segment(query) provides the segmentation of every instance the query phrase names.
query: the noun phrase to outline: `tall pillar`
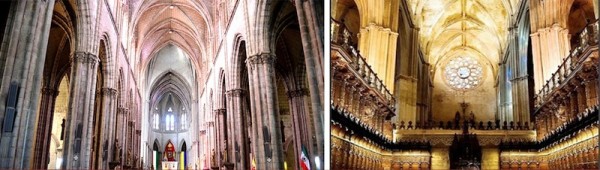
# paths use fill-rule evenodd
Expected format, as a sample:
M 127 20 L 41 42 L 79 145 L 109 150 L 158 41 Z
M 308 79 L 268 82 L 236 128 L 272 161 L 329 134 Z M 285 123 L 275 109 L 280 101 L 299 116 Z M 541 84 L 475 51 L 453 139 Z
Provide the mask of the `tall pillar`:
M 7 169 L 26 169 L 35 168 L 29 160 L 33 157 L 36 137 L 36 122 L 38 118 L 38 108 L 40 99 L 41 83 L 42 79 L 49 33 L 54 4 L 54 0 L 48 0 L 46 1 L 12 1 L 10 11 L 6 23 L 6 30 L 1 34 L 5 34 L 0 51 L 0 64 L 4 64 L 3 69 L 0 87 L 0 120 L 5 120 L 8 109 L 15 111 L 13 129 L 10 131 L 3 130 L 0 140 L 0 149 L 4 152 L 0 152 L 0 168 Z M 18 88 L 18 92 L 14 106 L 7 105 L 10 83 L 15 83 Z
M 305 61 L 306 74 L 312 107 L 313 124 L 316 134 L 312 135 L 315 139 L 316 146 L 305 146 L 307 147 L 314 148 L 315 151 L 310 151 L 309 155 L 319 156 L 320 160 L 319 165 L 324 166 L 324 152 L 323 148 L 324 138 L 323 122 L 324 110 L 323 106 L 324 96 L 324 84 L 323 59 L 322 28 L 321 22 L 316 21 L 319 16 L 317 16 L 318 10 L 314 5 L 312 1 L 308 1 L 296 0 L 295 3 L 302 42 Z M 313 163 L 313 169 L 316 169 L 316 167 Z M 305 121 L 304 124 L 312 121 Z M 309 156 L 309 160 L 313 157 Z
M 532 42 L 533 58 L 534 68 L 535 90 L 536 94 L 545 84 L 545 82 L 551 78 L 553 73 L 555 73 L 558 69 L 558 67 L 562 62 L 564 58 L 568 57 L 570 50 L 570 44 L 568 32 L 568 29 L 564 28 L 557 24 L 544 28 L 538 29 L 536 33 L 531 34 Z
M 249 148 L 246 148 L 245 142 L 247 142 L 247 136 L 246 129 L 244 121 L 247 118 L 242 115 L 250 115 L 248 114 L 243 114 L 249 111 L 246 109 L 243 98 L 246 97 L 246 92 L 242 89 L 233 89 L 227 91 L 227 106 L 230 111 L 229 115 L 233 118 L 233 128 L 232 130 L 234 134 L 232 139 L 234 147 L 233 148 L 234 150 L 233 161 L 235 165 L 235 169 L 249 169 L 248 163 L 245 158 L 249 155 Z
M 49 148 L 51 143 L 50 138 L 52 126 L 52 122 L 53 118 L 56 98 L 59 93 L 58 91 L 50 88 L 43 88 L 42 91 L 41 104 L 39 114 L 37 130 L 36 137 L 36 142 L 34 154 L 34 163 L 33 167 L 41 169 L 47 168 L 46 162 L 48 162 Z
M 249 87 L 251 102 L 252 113 L 257 113 L 253 115 L 254 137 L 253 143 L 255 146 L 257 169 L 283 169 L 283 159 L 280 127 L 277 103 L 277 86 L 276 88 L 274 63 L 275 57 L 273 54 L 265 53 L 261 53 L 249 57 L 246 61 L 248 69 Z
M 224 167 L 224 164 L 228 161 L 227 156 L 228 158 L 227 151 L 227 143 L 225 133 L 225 131 L 227 131 L 225 123 L 226 116 L 226 112 L 225 109 L 216 109 L 214 111 L 217 116 L 217 121 L 218 125 L 217 130 L 217 142 L 218 140 L 217 146 L 218 150 L 215 151 L 217 156 L 218 156 L 217 160 L 217 165 L 213 166 Z
M 71 169 L 76 169 L 81 168 L 85 169 L 90 168 L 90 164 L 92 144 L 93 128 L 94 108 L 95 90 L 98 62 L 98 57 L 93 53 L 79 51 L 75 53 L 75 55 L 72 59 L 72 63 L 70 87 L 70 99 L 67 120 L 68 127 L 66 133 L 65 147 L 62 168 Z
M 125 120 L 126 108 L 118 105 L 114 127 L 116 128 L 114 131 L 115 135 L 112 144 L 113 147 L 112 162 L 117 162 L 123 164 L 123 157 L 120 152 L 123 151 L 124 153 L 124 145 L 126 141 L 124 138 L 125 138 Z M 115 145 L 118 148 L 114 149 Z M 115 156 L 118 155 L 120 156 Z
M 109 167 L 109 161 L 112 160 L 111 148 L 113 148 L 114 136 L 113 134 L 115 130 L 114 124 L 115 108 L 116 102 L 117 90 L 113 88 L 102 88 L 102 98 L 104 106 L 102 106 L 103 115 L 102 119 L 103 125 L 102 123 L 103 134 L 100 148 L 102 153 L 100 154 L 101 158 L 98 158 L 103 161 L 98 168 L 100 169 Z
M 366 58 L 367 62 L 371 67 L 377 76 L 390 91 L 394 91 L 394 80 L 396 53 L 396 48 L 398 33 L 391 30 L 390 28 L 372 23 L 360 29 L 359 40 L 360 38 L 359 46 L 359 50 L 364 58 Z
M 224 165 L 225 165 L 226 169 L 233 169 L 235 165 L 236 160 L 235 149 L 235 144 L 236 140 L 235 137 L 235 133 L 237 133 L 237 131 L 235 128 L 237 125 L 234 124 L 234 114 L 233 116 L 229 109 L 225 108 L 221 110 L 225 111 L 226 121 L 226 126 L 227 148 L 226 153 L 227 151 L 227 160 Z M 223 100 L 227 100 L 226 93 L 226 91 L 224 95 L 223 93 Z M 223 102 L 223 108 L 225 104 Z M 229 104 L 231 103 L 226 103 Z
M 299 156 L 302 151 L 302 147 L 305 147 L 309 153 L 306 154 L 310 155 L 314 155 L 318 154 L 317 148 L 314 149 L 315 143 L 312 142 L 311 137 L 316 136 L 322 136 L 322 133 L 313 134 L 310 124 L 305 122 L 311 122 L 310 117 L 310 113 L 308 110 L 308 103 L 306 103 L 306 99 L 308 94 L 307 90 L 303 89 L 298 89 L 296 90 L 288 91 L 287 94 L 289 101 L 290 110 L 292 117 L 293 132 L 295 147 L 295 156 Z M 312 169 L 316 169 L 315 164 L 312 164 Z M 321 144 L 315 144 L 317 145 L 323 145 Z M 313 157 L 309 157 L 310 160 Z M 314 162 L 312 159 L 310 162 Z

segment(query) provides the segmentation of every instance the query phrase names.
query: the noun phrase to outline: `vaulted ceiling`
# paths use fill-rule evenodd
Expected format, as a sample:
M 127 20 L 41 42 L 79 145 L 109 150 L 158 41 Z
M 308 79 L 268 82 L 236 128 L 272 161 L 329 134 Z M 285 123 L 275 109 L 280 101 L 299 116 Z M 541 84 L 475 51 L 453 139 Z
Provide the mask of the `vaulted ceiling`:
M 466 55 L 474 57 L 486 64 L 497 70 L 497 64 L 507 43 L 511 14 L 516 13 L 520 0 L 407 0 L 411 15 L 416 26 L 420 29 L 419 34 L 420 44 L 427 61 L 435 68 L 442 64 L 452 57 Z
M 137 60 L 143 66 L 147 65 L 151 58 L 154 57 L 159 50 L 168 45 L 174 45 L 183 50 L 193 63 L 195 69 L 204 68 L 207 62 L 207 56 L 211 56 L 211 47 L 208 43 L 211 38 L 212 22 L 210 13 L 213 1 L 167 0 L 131 0 L 132 17 L 134 41 L 137 55 L 142 59 Z

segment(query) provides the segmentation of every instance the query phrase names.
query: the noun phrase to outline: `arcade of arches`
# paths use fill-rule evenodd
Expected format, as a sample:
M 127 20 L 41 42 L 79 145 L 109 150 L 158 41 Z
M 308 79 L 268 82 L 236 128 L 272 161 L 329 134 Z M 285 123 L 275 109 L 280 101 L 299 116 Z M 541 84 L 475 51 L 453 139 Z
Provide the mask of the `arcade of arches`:
M 231 0 L 216 1 L 208 0 L 48 0 L 30 1 L 0 1 L 0 73 L 2 77 L 0 89 L 0 134 L 0 169 L 107 169 L 120 168 L 175 169 L 300 169 L 301 154 L 306 156 L 312 169 L 319 169 L 323 162 L 323 93 L 324 89 L 323 64 L 323 17 L 323 1 Z
M 598 129 L 600 74 L 598 55 L 599 23 L 599 2 L 591 0 L 336 0 L 331 0 L 331 7 L 331 104 L 331 169 L 564 169 L 598 169 L 599 153 Z

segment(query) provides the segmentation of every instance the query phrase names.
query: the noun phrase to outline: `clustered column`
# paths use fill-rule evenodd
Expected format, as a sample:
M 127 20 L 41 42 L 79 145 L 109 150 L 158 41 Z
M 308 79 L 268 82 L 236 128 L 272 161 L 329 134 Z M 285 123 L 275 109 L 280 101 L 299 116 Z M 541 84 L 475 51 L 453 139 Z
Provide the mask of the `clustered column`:
M 88 52 L 76 52 L 75 56 L 72 59 L 72 63 L 70 91 L 70 105 L 68 110 L 67 123 L 69 127 L 66 134 L 65 147 L 65 156 L 63 162 L 62 168 L 70 169 L 73 168 L 90 168 L 89 161 L 91 157 L 92 142 L 91 140 L 93 133 L 93 103 L 95 96 L 95 92 L 94 91 L 96 82 L 98 62 L 99 61 L 96 55 Z
M 308 110 L 307 103 L 305 103 L 308 92 L 304 89 L 299 89 L 297 90 L 288 91 L 287 93 L 290 109 L 291 114 L 293 119 L 292 123 L 294 127 L 294 139 L 296 146 L 296 155 L 299 155 L 302 151 L 302 147 L 306 147 L 309 152 L 312 151 L 309 155 L 313 154 L 318 153 L 315 147 L 312 142 L 311 138 L 313 134 L 310 127 L 306 122 L 310 122 L 310 113 Z
M 228 161 L 227 148 L 226 132 L 224 131 L 227 131 L 225 123 L 226 116 L 227 117 L 225 109 L 216 109 L 214 111 L 217 116 L 218 121 L 217 119 L 218 124 L 217 133 L 218 136 L 216 140 L 220 142 L 217 145 L 218 150 L 216 151 L 218 156 L 217 160 L 218 160 L 217 165 L 212 165 L 215 166 L 224 166 L 224 164 Z
M 257 165 L 257 169 L 283 169 L 283 159 L 282 148 L 280 127 L 276 95 L 276 88 L 274 64 L 275 56 L 269 53 L 261 53 L 248 57 L 246 62 L 248 67 L 249 89 L 251 100 L 251 113 L 257 113 L 252 116 L 253 121 L 253 147 L 256 148 L 254 156 L 255 155 Z
M 246 130 L 247 127 L 244 127 L 244 121 L 247 117 L 243 117 L 244 113 L 248 112 L 247 107 L 244 107 L 244 96 L 246 96 L 245 90 L 241 89 L 234 89 L 227 91 L 227 106 L 230 111 L 230 115 L 233 119 L 231 132 L 233 132 L 233 137 L 234 155 L 231 155 L 234 157 L 235 169 L 247 169 L 247 163 L 245 157 L 247 156 L 249 149 L 244 146 L 246 146 L 245 142 L 247 137 Z
M 126 120 L 125 120 L 128 109 L 124 107 L 120 106 L 117 109 L 117 114 L 115 134 L 115 140 L 113 146 L 113 162 L 120 163 L 124 163 L 123 155 L 122 153 L 126 147 L 124 145 L 126 141 L 125 137 Z
M 314 18 L 320 18 L 319 13 L 321 13 L 319 4 L 312 1 L 304 1 L 299 0 L 294 1 L 298 18 L 298 22 L 300 26 L 300 30 L 301 36 L 307 76 L 313 114 L 313 125 L 316 132 L 323 132 L 323 118 L 324 82 L 322 41 L 323 37 L 322 32 L 323 27 L 322 22 Z M 323 149 L 323 145 L 316 145 L 315 147 L 316 153 L 311 153 L 315 155 L 324 155 Z M 316 143 L 324 143 L 323 136 L 321 135 L 315 135 Z M 321 158 L 319 164 L 323 165 L 324 158 Z
M 102 109 L 103 113 L 102 122 L 103 122 L 102 127 L 103 131 L 101 145 L 100 150 L 101 148 L 102 165 L 98 168 L 107 168 L 109 163 L 108 161 L 112 159 L 112 155 L 108 154 L 113 145 L 114 136 L 113 135 L 114 130 L 112 130 L 114 123 L 114 115 L 115 117 L 114 109 L 116 101 L 117 90 L 113 88 L 102 88 L 102 99 L 104 104 Z
M 10 132 L 2 132 L 2 136 L 0 142 L 0 149 L 4 152 L 0 152 L 0 168 L 7 169 L 25 169 L 38 168 L 33 166 L 34 161 L 27 160 L 40 152 L 34 152 L 36 124 L 39 112 L 38 111 L 42 76 L 46 56 L 47 42 L 49 36 L 52 14 L 53 14 L 54 0 L 48 0 L 46 1 L 13 1 L 6 23 L 6 29 L 4 33 L 6 36 L 2 42 L 2 51 L 0 58 L 4 58 L 0 63 L 4 65 L 0 67 L 4 70 L 11 70 L 6 72 L 0 71 L 2 78 L 0 88 L 0 96 L 4 96 L 8 96 L 10 84 L 15 83 L 19 89 L 19 93 L 16 101 L 17 105 L 13 108 L 17 114 L 15 114 L 14 129 Z M 2 97 L 0 100 L 0 120 L 6 119 L 7 97 Z
M 36 143 L 41 145 L 36 145 L 34 153 L 39 153 L 34 155 L 34 163 L 33 167 L 38 168 L 46 168 L 46 162 L 48 162 L 49 148 L 51 142 L 50 137 L 52 126 L 52 121 L 51 121 L 53 117 L 56 99 L 59 93 L 58 91 L 50 88 L 43 88 L 42 91 L 41 103 L 37 129 L 38 129 L 36 136 Z

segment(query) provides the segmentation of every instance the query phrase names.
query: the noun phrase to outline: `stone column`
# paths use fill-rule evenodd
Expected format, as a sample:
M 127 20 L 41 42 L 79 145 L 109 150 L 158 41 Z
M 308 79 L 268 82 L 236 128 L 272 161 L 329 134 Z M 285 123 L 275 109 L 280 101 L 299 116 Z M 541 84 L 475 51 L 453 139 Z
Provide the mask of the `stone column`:
M 209 166 L 207 167 L 211 168 L 218 167 L 219 157 L 217 153 L 218 149 L 218 147 L 215 141 L 217 140 L 209 140 L 209 146 L 206 153 L 206 157 L 207 157 Z M 216 139 L 218 140 L 217 132 L 215 128 L 214 118 L 208 121 L 208 135 L 204 138 L 207 139 Z M 214 155 L 214 160 L 213 158 Z
M 0 120 L 4 120 L 6 113 L 8 107 L 15 110 L 14 124 L 11 132 L 2 132 L 2 136 L 0 140 L 0 148 L 3 152 L 0 153 L 0 168 L 5 169 L 26 169 L 35 168 L 30 159 L 34 157 L 36 122 L 38 118 L 38 109 L 40 98 L 41 84 L 46 54 L 46 50 L 53 11 L 54 4 L 54 0 L 49 0 L 45 1 L 13 1 L 6 23 L 6 30 L 1 34 L 5 34 L 0 51 L 0 67 L 4 71 L 0 71 L 2 78 L 0 86 Z M 15 83 L 18 87 L 16 106 L 11 106 L 7 106 L 7 102 L 9 89 L 11 83 Z
M 224 109 L 217 109 L 215 110 L 214 111 L 215 115 L 217 115 L 217 126 L 216 131 L 217 129 L 217 148 L 219 148 L 215 150 L 215 154 L 217 157 L 217 165 L 213 165 L 213 167 L 223 167 L 224 163 L 227 162 L 226 146 L 225 131 L 227 130 L 226 127 L 225 123 L 226 113 Z
M 45 164 L 48 160 L 49 150 L 49 146 L 51 142 L 50 137 L 52 127 L 52 123 L 55 105 L 56 98 L 59 93 L 58 91 L 50 88 L 43 88 L 40 106 L 36 136 L 36 142 L 34 154 L 34 163 L 33 167 L 41 169 L 47 168 L 47 164 Z
M 111 148 L 113 148 L 114 137 L 113 132 L 115 131 L 114 126 L 115 107 L 117 92 L 117 90 L 113 88 L 102 88 L 102 98 L 104 106 L 102 110 L 103 112 L 102 123 L 103 121 L 102 127 L 103 131 L 101 140 L 102 138 L 100 149 L 101 155 L 100 153 L 102 163 L 98 168 L 100 169 L 109 167 L 109 161 L 112 160 Z
M 378 77 L 382 80 L 384 84 L 390 91 L 394 91 L 394 78 L 396 54 L 396 45 L 397 41 L 398 33 L 391 30 L 391 28 L 386 27 L 372 23 L 360 29 L 359 38 L 360 39 L 359 46 L 359 50 L 364 58 L 366 58 L 368 64 L 371 65 L 373 70 Z
M 115 134 L 115 136 L 112 143 L 113 148 L 117 144 L 114 142 L 118 141 L 118 146 L 120 147 L 115 150 L 114 148 L 113 151 L 117 153 L 113 153 L 112 162 L 117 162 L 121 163 L 122 166 L 123 164 L 123 158 L 121 155 L 120 158 L 115 158 L 114 155 L 116 154 L 118 155 L 121 149 L 124 153 L 126 139 L 125 138 L 125 129 L 126 125 L 125 118 L 126 111 L 127 109 L 121 106 L 118 106 L 116 115 L 115 126 L 116 129 L 114 130 Z
M 296 157 L 299 157 L 299 155 L 302 151 L 302 146 L 306 147 L 309 156 L 312 155 L 317 155 L 318 151 L 311 139 L 311 137 L 315 136 L 324 136 L 318 130 L 316 135 L 311 130 L 311 126 L 306 122 L 311 122 L 310 117 L 310 113 L 308 110 L 308 104 L 306 103 L 306 99 L 308 92 L 304 89 L 295 90 L 289 91 L 287 93 L 290 109 L 292 117 L 293 132 L 295 148 Z M 312 169 L 316 169 L 315 164 L 312 164 Z M 309 157 L 310 160 L 314 157 Z M 314 163 L 314 160 L 309 161 Z M 316 144 L 319 145 L 323 144 Z M 319 157 L 322 158 L 322 156 Z
M 323 120 L 324 112 L 323 108 L 324 94 L 324 82 L 322 40 L 322 25 L 315 20 L 321 16 L 315 15 L 318 9 L 315 9 L 312 1 L 296 0 L 295 3 L 301 37 L 305 61 L 306 74 L 312 107 L 313 124 L 316 134 L 308 137 L 315 137 L 317 145 L 315 146 L 305 146 L 310 148 L 314 147 L 315 152 L 309 153 L 309 159 L 313 159 L 311 155 L 316 155 L 320 157 L 320 164 L 322 167 L 324 163 L 323 140 L 324 133 L 323 128 Z M 316 169 L 315 164 L 313 164 L 311 169 Z M 302 123 L 312 122 L 310 121 L 306 121 Z
M 96 78 L 97 77 L 98 57 L 94 54 L 80 51 L 76 53 L 72 59 L 72 63 L 70 87 L 70 99 L 67 120 L 68 127 L 66 133 L 65 147 L 62 168 L 71 169 L 76 169 L 81 168 L 85 169 L 90 168 L 90 164 L 92 144 L 91 138 L 93 135 L 93 128 L 94 106 Z
M 232 125 L 233 137 L 233 146 L 234 153 L 233 157 L 235 168 L 240 170 L 249 168 L 249 164 L 245 159 L 249 152 L 249 148 L 246 148 L 245 142 L 247 142 L 246 137 L 247 139 L 246 126 L 244 120 L 248 118 L 242 116 L 250 114 L 243 114 L 247 112 L 244 106 L 244 98 L 246 94 L 245 90 L 241 89 L 233 89 L 227 91 L 227 106 L 230 111 L 230 115 L 233 119 Z
M 248 69 L 249 84 L 250 98 L 251 96 L 252 113 L 257 113 L 253 115 L 254 139 L 253 143 L 255 146 L 257 169 L 283 169 L 283 159 L 280 127 L 277 103 L 277 92 L 276 88 L 274 64 L 275 56 L 268 53 L 261 53 L 249 57 L 246 61 Z
M 407 52 L 399 52 L 398 61 L 396 61 L 396 67 L 400 67 L 394 71 L 396 71 L 395 84 L 394 90 L 396 95 L 397 103 L 395 103 L 397 109 L 396 111 L 397 119 L 395 123 L 403 121 L 407 122 L 411 121 L 415 123 L 419 120 L 423 124 L 426 120 L 419 118 L 425 117 L 424 112 L 417 108 L 418 103 L 421 92 L 419 92 L 419 83 L 419 79 L 424 79 L 429 80 L 424 77 L 418 77 L 419 73 L 418 72 L 420 66 L 422 66 L 419 57 L 418 41 L 419 39 L 419 28 L 413 27 L 408 28 L 408 35 L 403 35 L 404 36 L 408 36 L 407 42 L 400 42 L 403 43 L 412 45 L 404 45 L 403 47 L 408 47 Z
M 557 24 L 544 28 L 538 29 L 536 33 L 531 34 L 532 40 L 533 58 L 534 68 L 534 78 L 536 81 L 535 88 L 535 92 L 539 91 L 545 83 L 545 82 L 551 78 L 552 74 L 558 70 L 558 66 L 562 63 L 563 59 L 569 55 L 570 47 L 570 42 L 568 38 L 568 29 L 560 27 L 558 24 Z

